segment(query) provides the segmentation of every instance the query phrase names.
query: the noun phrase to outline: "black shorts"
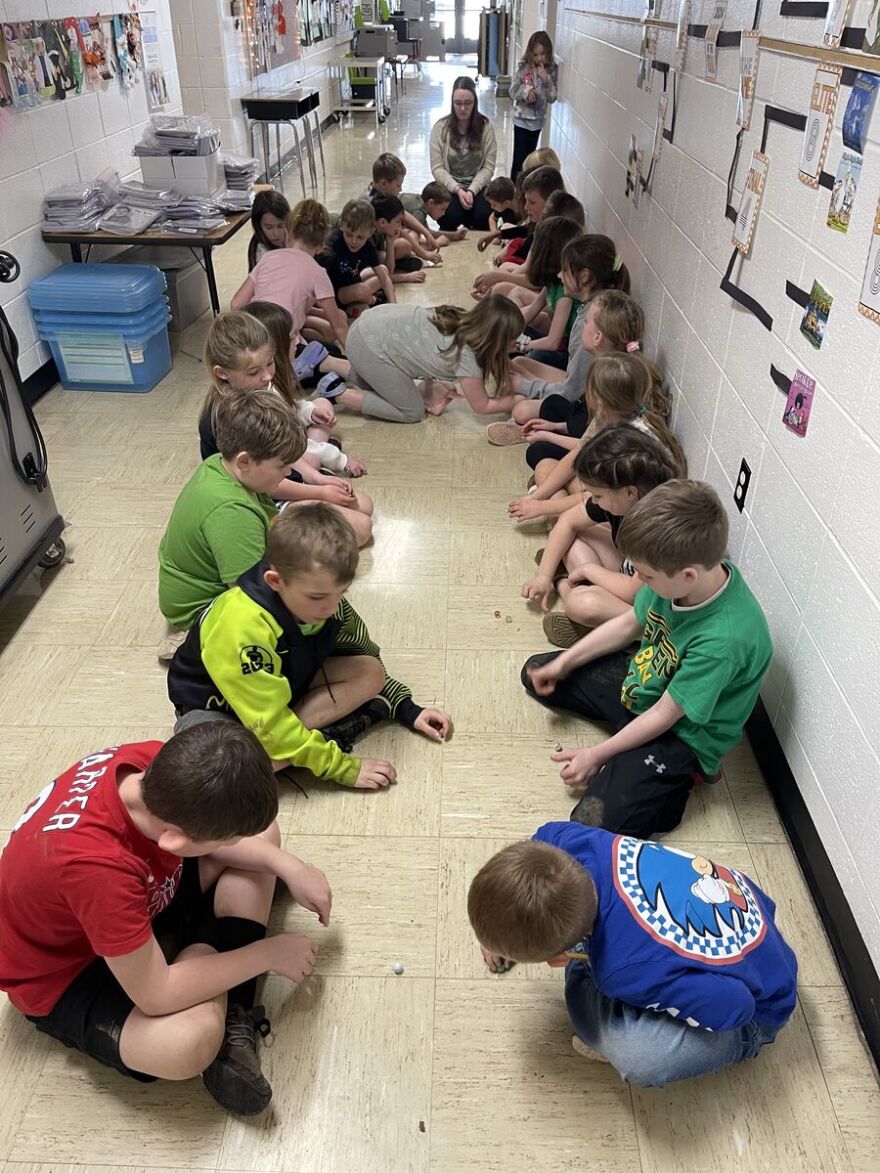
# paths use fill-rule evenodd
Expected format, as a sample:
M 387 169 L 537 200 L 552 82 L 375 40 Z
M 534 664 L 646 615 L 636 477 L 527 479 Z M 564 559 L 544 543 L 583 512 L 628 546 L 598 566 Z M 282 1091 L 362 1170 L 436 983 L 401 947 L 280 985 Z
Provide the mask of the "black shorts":
M 42 1032 L 139 1082 L 154 1082 L 156 1077 L 129 1069 L 120 1058 L 119 1044 L 123 1026 L 135 1006 L 112 973 L 105 960 L 99 957 L 73 980 L 49 1014 L 44 1016 L 26 1016 Z M 187 945 L 210 938 L 212 925 L 217 922 L 213 912 L 214 887 L 203 893 L 200 886 L 198 859 L 185 859 L 180 883 L 172 901 L 153 921 L 153 931 L 167 958 L 171 960 Z

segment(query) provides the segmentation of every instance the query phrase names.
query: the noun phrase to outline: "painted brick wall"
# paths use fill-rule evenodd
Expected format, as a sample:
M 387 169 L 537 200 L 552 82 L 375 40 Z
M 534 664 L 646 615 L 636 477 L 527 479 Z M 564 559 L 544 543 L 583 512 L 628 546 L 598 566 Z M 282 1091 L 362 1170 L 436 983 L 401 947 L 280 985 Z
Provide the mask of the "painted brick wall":
M 806 188 L 796 178 L 802 135 L 779 125 L 770 127 L 768 184 L 751 257 L 742 265 L 737 282 L 774 316 L 772 333 L 719 290 L 730 252 L 731 223 L 724 218 L 725 187 L 736 135 L 737 48 L 719 50 L 718 85 L 705 83 L 703 42 L 690 39 L 673 144 L 665 141 L 654 189 L 635 209 L 623 194 L 630 133 L 650 151 L 662 78 L 656 73 L 653 95 L 635 87 L 641 28 L 586 16 L 560 4 L 556 23 L 562 99 L 555 109 L 551 141 L 562 157 L 565 174 L 587 207 L 591 228 L 613 236 L 633 276 L 634 290 L 647 315 L 647 348 L 664 363 L 675 395 L 674 423 L 688 454 L 692 474 L 714 484 L 731 513 L 730 551 L 767 611 L 777 651 L 762 694 L 782 745 L 878 967 L 880 963 L 880 897 L 873 881 L 880 810 L 880 714 L 872 668 L 880 641 L 880 409 L 880 328 L 855 312 L 880 184 L 880 115 L 875 115 L 849 234 L 843 237 L 825 226 L 830 192 Z M 816 63 L 763 52 L 760 58 L 755 116 L 744 139 L 734 201 L 737 205 L 753 148 L 760 147 L 764 102 L 806 113 Z M 818 381 L 808 437 L 798 438 L 781 425 L 784 398 L 767 375 L 771 361 L 790 376 L 800 366 Z M 815 352 L 797 330 L 803 311 L 785 296 L 786 278 L 806 289 L 818 278 L 835 297 L 822 350 Z M 823 22 L 781 18 L 778 3 L 765 1 L 761 29 L 768 36 L 819 44 Z M 743 455 L 753 470 L 749 498 L 742 516 L 733 507 L 733 483 Z M 582 7 L 641 17 L 643 0 L 580 0 Z M 751 27 L 755 0 L 730 0 L 724 28 Z M 835 170 L 842 146 L 840 127 L 849 89 L 842 88 L 826 170 Z M 855 0 L 849 24 L 864 27 L 871 3 Z M 674 33 L 661 31 L 657 59 L 672 60 Z M 691 22 L 707 23 L 711 0 L 696 0 Z M 676 19 L 670 0 L 662 16 Z
M 11 252 L 21 262 L 22 276 L 13 284 L 0 284 L 0 301 L 19 340 L 21 373 L 25 379 L 49 358 L 48 348 L 37 337 L 25 295 L 28 285 L 70 258 L 67 247 L 45 245 L 40 236 L 43 194 L 66 183 L 95 178 L 107 166 L 115 168 L 123 178 L 140 173 L 132 149 L 149 118 L 143 79 L 130 92 L 123 91 L 118 81 L 110 81 L 104 90 L 88 92 L 29 110 L 8 111 L 5 133 L 0 134 L 0 249 Z M 92 14 L 96 6 L 85 0 L 0 0 L 0 21 L 38 20 Z M 162 59 L 170 97 L 169 114 L 181 111 L 168 0 L 152 0 L 142 6 L 156 12 L 162 47 Z

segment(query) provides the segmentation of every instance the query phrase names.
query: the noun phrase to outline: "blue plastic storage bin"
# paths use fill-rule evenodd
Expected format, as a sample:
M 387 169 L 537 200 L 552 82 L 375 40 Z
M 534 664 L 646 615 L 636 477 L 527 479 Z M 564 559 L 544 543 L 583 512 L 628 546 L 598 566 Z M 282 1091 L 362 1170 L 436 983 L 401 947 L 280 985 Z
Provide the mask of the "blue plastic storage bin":
M 30 286 L 27 294 L 40 338 L 49 344 L 63 386 L 68 389 L 141 393 L 149 392 L 172 368 L 167 326 L 169 314 L 164 274 L 154 266 L 136 265 L 67 264 Z

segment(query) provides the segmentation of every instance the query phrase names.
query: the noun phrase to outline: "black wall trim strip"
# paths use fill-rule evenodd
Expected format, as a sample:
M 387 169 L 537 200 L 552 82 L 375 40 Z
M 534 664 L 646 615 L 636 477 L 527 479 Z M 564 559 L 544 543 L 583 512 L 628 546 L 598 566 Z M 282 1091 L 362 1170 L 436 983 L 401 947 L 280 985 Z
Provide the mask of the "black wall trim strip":
M 852 87 L 854 85 L 856 76 L 858 71 L 853 68 L 846 67 L 842 69 L 840 85 Z
M 719 48 L 735 47 L 739 47 L 741 43 L 741 30 L 735 30 L 725 31 L 723 30 L 718 33 L 717 44 Z
M 819 176 L 818 182 L 820 186 L 829 190 L 833 190 L 836 177 L 823 170 Z
M 762 153 L 766 152 L 769 128 L 770 124 L 775 122 L 793 129 L 801 131 L 805 130 L 807 122 L 806 115 L 798 114 L 779 107 L 765 106 L 764 113 L 764 124 L 761 148 Z
M 780 15 L 787 16 L 809 18 L 823 18 L 827 15 L 829 4 L 820 2 L 812 2 L 812 0 L 782 0 L 780 7 Z
M 762 774 L 772 795 L 841 970 L 858 1019 L 875 1062 L 880 1066 L 880 979 L 827 853 L 783 752 L 762 701 L 759 700 L 745 730 Z
M 787 396 L 790 390 L 791 384 L 791 379 L 772 364 L 770 366 L 770 377 L 779 390 Z
M 840 44 L 842 48 L 855 49 L 862 50 L 864 46 L 864 41 L 867 30 L 864 28 L 851 27 L 844 29 Z
M 721 290 L 726 293 L 756 317 L 768 331 L 772 330 L 773 319 L 757 301 L 734 285 L 731 279 L 734 264 L 741 255 L 738 250 L 734 249 L 729 264 L 720 284 Z
M 805 309 L 809 303 L 810 298 L 810 294 L 798 287 L 790 281 L 786 281 L 785 293 L 787 297 Z

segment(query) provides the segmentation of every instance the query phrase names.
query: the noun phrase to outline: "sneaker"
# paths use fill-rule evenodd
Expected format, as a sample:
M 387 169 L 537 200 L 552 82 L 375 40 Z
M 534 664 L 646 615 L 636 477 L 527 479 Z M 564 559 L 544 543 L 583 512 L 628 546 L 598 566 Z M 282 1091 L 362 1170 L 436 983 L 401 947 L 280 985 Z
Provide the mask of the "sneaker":
M 486 427 L 486 435 L 489 443 L 495 446 L 510 446 L 525 443 L 520 431 L 520 426 L 513 421 L 491 423 Z
M 317 341 L 308 342 L 304 349 L 293 361 L 293 369 L 298 379 L 302 380 L 313 376 L 320 364 L 328 357 L 329 351 L 324 345 Z
M 395 271 L 402 273 L 410 273 L 420 271 L 424 267 L 423 262 L 419 257 L 412 255 L 395 260 Z
M 173 659 L 177 650 L 186 640 L 188 632 L 174 629 L 168 632 L 157 650 L 157 657 L 160 662 L 167 663 Z
M 334 372 L 330 372 L 322 377 L 318 382 L 315 388 L 313 398 L 320 398 L 332 400 L 346 390 L 347 386 L 345 380 Z
M 550 642 L 556 646 L 565 649 L 571 647 L 587 634 L 590 629 L 573 621 L 562 612 L 555 612 L 544 616 L 542 625 L 544 633 Z
M 581 1040 L 578 1035 L 573 1035 L 571 1039 L 571 1044 L 574 1051 L 582 1057 L 590 1061 L 609 1064 L 609 1060 L 596 1050 L 590 1047 Z
M 349 753 L 355 741 L 373 725 L 391 716 L 391 706 L 383 696 L 377 696 L 346 716 L 320 730 L 324 737 L 335 742 L 343 752 Z
M 225 1038 L 218 1055 L 202 1075 L 205 1086 L 216 1102 L 229 1111 L 244 1116 L 258 1115 L 267 1108 L 272 1098 L 272 1089 L 262 1072 L 257 1050 L 256 1034 L 265 1039 L 271 1030 L 262 1005 L 246 1011 L 241 1005 L 231 1004 L 227 1010 Z

